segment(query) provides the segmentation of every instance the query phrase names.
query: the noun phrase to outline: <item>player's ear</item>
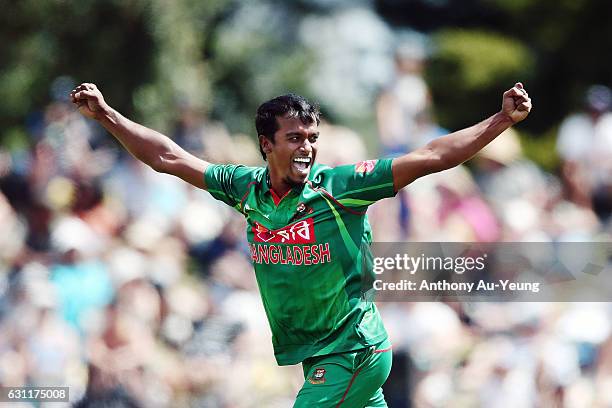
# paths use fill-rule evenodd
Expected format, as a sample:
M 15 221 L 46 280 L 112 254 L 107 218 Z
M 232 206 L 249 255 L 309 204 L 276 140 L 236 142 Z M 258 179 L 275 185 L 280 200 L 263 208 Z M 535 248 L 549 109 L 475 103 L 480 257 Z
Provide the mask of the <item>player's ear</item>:
M 264 153 L 268 154 L 269 153 L 272 151 L 272 143 L 268 138 L 263 135 L 259 135 L 259 139 L 260 145 Z

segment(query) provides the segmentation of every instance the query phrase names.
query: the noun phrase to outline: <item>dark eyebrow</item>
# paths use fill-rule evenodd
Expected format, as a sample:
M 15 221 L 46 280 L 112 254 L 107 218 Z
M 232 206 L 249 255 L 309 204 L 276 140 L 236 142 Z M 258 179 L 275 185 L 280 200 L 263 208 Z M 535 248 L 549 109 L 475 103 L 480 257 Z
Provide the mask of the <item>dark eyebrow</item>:
M 301 136 L 303 136 L 303 133 L 299 132 L 289 132 L 285 134 L 286 137 Z M 320 132 L 314 132 L 307 135 L 309 136 L 307 137 L 318 136 L 320 135 Z

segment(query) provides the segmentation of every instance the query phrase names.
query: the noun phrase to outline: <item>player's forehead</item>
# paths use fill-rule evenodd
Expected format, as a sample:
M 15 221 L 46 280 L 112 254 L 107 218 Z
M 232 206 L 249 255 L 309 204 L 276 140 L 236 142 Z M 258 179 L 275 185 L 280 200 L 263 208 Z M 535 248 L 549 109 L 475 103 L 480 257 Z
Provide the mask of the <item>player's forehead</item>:
M 277 116 L 278 130 L 277 132 L 281 134 L 295 133 L 312 134 L 319 134 L 318 126 L 315 120 L 309 121 L 302 120 L 300 117 L 292 115 L 285 115 L 283 116 Z

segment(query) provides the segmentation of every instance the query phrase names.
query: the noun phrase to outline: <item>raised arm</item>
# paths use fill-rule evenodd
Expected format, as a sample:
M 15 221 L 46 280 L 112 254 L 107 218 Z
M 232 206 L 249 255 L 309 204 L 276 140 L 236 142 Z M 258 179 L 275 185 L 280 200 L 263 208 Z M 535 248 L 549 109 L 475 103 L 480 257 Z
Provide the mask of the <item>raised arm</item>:
M 199 188 L 206 188 L 203 174 L 209 163 L 194 156 L 183 149 L 169 138 L 160 133 L 136 123 L 126 118 L 107 104 L 102 94 L 94 84 L 84 83 L 75 88 L 70 94 L 72 102 L 76 104 L 80 113 L 89 118 L 96 120 L 116 138 L 132 155 L 155 170 L 160 172 L 174 175 Z
M 532 107 L 530 98 L 521 83 L 516 83 L 514 87 L 503 93 L 502 109 L 494 115 L 475 125 L 436 139 L 423 147 L 398 158 L 394 159 L 392 166 L 394 185 L 396 192 L 420 177 L 454 167 L 468 160 L 505 130 L 514 124 L 519 122 L 526 118 Z

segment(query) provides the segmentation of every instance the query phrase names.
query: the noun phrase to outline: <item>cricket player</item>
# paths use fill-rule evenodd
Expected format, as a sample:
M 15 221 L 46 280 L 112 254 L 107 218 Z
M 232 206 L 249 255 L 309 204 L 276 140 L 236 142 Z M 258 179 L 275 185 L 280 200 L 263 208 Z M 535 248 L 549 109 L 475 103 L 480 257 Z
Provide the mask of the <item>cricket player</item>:
M 387 407 L 381 388 L 391 369 L 391 345 L 376 306 L 363 296 L 362 245 L 371 243 L 371 229 L 365 214 L 368 206 L 381 199 L 394 196 L 398 191 L 420 177 L 454 167 L 469 159 L 506 129 L 526 118 L 532 107 L 530 98 L 520 82 L 503 94 L 501 110 L 478 124 L 439 138 L 419 149 L 394 159 L 367 160 L 359 163 L 332 168 L 316 163 L 319 134 L 319 110 L 303 98 L 293 94 L 280 96 L 264 103 L 258 108 L 255 122 L 261 152 L 267 167 L 211 164 L 190 154 L 166 136 L 127 119 L 108 105 L 95 84 L 83 83 L 71 91 L 71 99 L 81 114 L 99 122 L 134 156 L 158 172 L 172 174 L 197 187 L 208 190 L 212 196 L 235 208 L 247 219 L 247 238 L 259 288 L 271 329 L 275 356 L 279 366 L 302 363 L 305 381 L 293 407 Z

